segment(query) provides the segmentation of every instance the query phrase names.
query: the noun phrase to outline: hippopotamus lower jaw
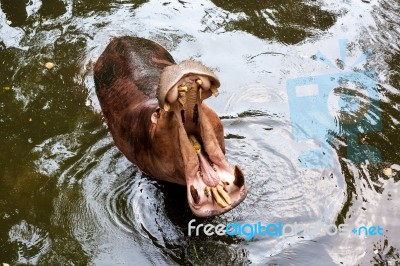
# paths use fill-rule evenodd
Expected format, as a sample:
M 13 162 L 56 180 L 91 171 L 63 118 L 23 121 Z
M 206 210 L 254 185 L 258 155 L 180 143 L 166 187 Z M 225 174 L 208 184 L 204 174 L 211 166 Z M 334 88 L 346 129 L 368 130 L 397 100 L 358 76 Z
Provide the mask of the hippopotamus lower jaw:
M 216 137 L 215 132 L 206 114 L 202 111 L 200 106 L 199 114 L 200 134 L 200 138 L 196 138 L 193 134 L 188 136 L 192 147 L 195 151 L 195 154 L 191 153 L 188 161 L 195 161 L 194 165 L 187 164 L 186 174 L 187 196 L 190 208 L 195 215 L 203 217 L 218 215 L 226 212 L 232 209 L 246 198 L 247 190 L 244 180 L 244 176 L 238 164 L 232 169 L 227 160 Z

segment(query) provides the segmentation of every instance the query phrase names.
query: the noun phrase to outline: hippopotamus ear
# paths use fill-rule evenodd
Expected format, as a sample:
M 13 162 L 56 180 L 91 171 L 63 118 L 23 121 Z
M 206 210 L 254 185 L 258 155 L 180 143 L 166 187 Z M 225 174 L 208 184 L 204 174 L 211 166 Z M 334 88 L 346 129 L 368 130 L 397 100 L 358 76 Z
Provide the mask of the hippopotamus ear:
M 157 124 L 157 122 L 160 116 L 160 112 L 161 108 L 159 107 L 157 107 L 155 111 L 152 113 L 151 117 L 151 121 L 153 124 Z

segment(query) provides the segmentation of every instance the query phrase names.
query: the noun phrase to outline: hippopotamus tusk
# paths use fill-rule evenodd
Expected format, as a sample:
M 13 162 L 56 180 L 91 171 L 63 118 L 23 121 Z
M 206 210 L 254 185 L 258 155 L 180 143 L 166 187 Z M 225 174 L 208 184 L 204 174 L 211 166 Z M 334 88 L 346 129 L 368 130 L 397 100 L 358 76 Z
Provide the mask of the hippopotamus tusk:
M 243 172 L 237 164 L 233 169 L 225 158 L 225 149 L 223 127 L 218 115 L 202 101 L 213 95 L 217 96 L 220 82 L 212 70 L 197 61 L 189 60 L 176 64 L 171 55 L 160 45 L 149 40 L 135 37 L 120 37 L 112 40 L 95 64 L 94 75 L 96 91 L 101 107 L 114 141 L 119 150 L 145 173 L 157 179 L 171 182 L 186 186 L 189 207 L 196 216 L 205 217 L 222 214 L 230 210 L 243 201 L 247 193 Z

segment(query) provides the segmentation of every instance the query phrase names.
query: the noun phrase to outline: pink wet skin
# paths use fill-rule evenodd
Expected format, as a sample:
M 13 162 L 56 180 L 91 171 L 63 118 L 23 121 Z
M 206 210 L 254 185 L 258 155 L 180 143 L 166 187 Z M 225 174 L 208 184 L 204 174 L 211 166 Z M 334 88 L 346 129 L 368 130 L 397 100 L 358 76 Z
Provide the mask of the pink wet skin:
M 200 175 L 201 176 L 204 183 L 206 185 L 209 187 L 215 187 L 219 184 L 220 180 L 220 178 L 217 174 L 215 167 L 211 166 L 210 162 L 207 161 L 202 152 L 198 153 L 201 171 L 199 171 Z

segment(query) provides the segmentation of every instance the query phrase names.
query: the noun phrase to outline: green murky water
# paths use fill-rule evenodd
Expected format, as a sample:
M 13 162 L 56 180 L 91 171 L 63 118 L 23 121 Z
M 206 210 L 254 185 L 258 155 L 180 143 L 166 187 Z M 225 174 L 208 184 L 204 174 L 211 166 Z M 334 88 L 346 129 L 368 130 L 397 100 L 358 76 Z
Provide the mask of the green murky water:
M 194 1 L 134 1 L 38 0 L 22 1 L 0 0 L 0 263 L 54 265 L 138 265 L 158 264 L 295 265 L 377 264 L 394 265 L 399 262 L 400 187 L 399 182 L 400 104 L 400 3 L 395 0 L 354 1 Z M 246 175 L 249 191 L 248 197 L 239 207 L 223 216 L 196 221 L 206 223 L 255 222 L 316 224 L 381 225 L 384 229 L 384 236 L 330 236 L 315 232 L 299 237 L 256 237 L 249 242 L 240 237 L 201 235 L 197 237 L 187 235 L 187 224 L 193 217 L 186 203 L 186 191 L 182 187 L 152 180 L 127 161 L 115 147 L 104 123 L 94 91 L 92 66 L 112 37 L 124 35 L 141 36 L 158 42 L 170 51 L 177 61 L 192 58 L 200 60 L 215 70 L 222 83 L 220 96 L 207 101 L 222 118 L 225 128 L 227 155 L 230 163 L 240 163 Z M 295 78 L 334 74 L 345 70 L 352 71 L 373 70 L 379 102 L 363 113 L 374 126 L 358 130 L 355 139 L 345 134 L 351 127 L 340 122 L 340 117 L 333 117 L 334 124 L 319 128 L 326 133 L 326 141 L 300 140 L 292 133 L 306 131 L 308 125 L 293 121 L 293 103 L 288 95 L 287 81 Z M 332 157 L 320 157 L 323 162 L 329 159 L 329 166 L 321 168 L 303 168 L 299 162 L 299 153 L 317 147 L 329 147 Z M 361 145 L 380 151 L 378 160 L 350 150 Z M 358 65 L 350 67 L 368 49 L 372 52 Z M 327 103 L 334 115 L 335 97 L 334 93 Z M 339 43 L 345 38 L 348 42 L 343 57 Z M 44 66 L 48 61 L 56 64 L 50 71 Z M 392 168 L 392 175 L 383 174 L 386 168 Z

